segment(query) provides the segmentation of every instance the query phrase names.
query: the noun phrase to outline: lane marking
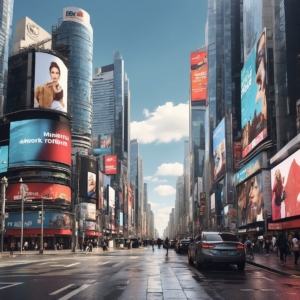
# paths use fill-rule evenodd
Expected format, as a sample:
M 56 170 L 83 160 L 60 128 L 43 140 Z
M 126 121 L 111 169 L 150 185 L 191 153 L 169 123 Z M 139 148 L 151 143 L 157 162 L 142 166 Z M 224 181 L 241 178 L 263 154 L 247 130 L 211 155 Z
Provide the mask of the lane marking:
M 64 267 L 66 265 L 48 265 L 51 267 L 59 267 L 63 266 Z
M 240 289 L 240 291 L 246 292 L 255 291 L 253 289 Z
M 130 258 L 134 259 L 138 258 L 138 256 L 131 256 Z
M 92 284 L 85 284 L 83 285 L 79 288 L 75 290 L 61 298 L 58 300 L 67 300 L 73 296 L 77 294 L 83 290 L 89 287 Z
M 125 262 L 123 261 L 121 262 L 120 262 L 112 266 L 113 267 L 117 267 Z
M 271 291 L 275 292 L 275 290 L 273 289 L 260 289 L 261 291 L 268 292 L 273 292 Z
M 0 284 L 10 284 L 7 286 L 1 287 L 0 290 L 3 289 L 18 285 L 23 284 L 25 283 L 23 282 L 0 282 Z
M 108 262 L 102 262 L 104 263 L 100 262 L 96 265 L 103 265 L 109 263 L 111 261 L 106 261 Z
M 276 281 L 274 280 L 266 277 L 262 277 L 265 279 L 271 281 Z
M 66 266 L 64 267 L 69 267 L 74 266 L 80 264 L 80 262 L 76 262 L 78 263 L 74 263 Z
M 53 295 L 57 294 L 66 289 L 74 285 L 75 284 L 70 284 L 54 292 L 49 294 L 49 295 Z

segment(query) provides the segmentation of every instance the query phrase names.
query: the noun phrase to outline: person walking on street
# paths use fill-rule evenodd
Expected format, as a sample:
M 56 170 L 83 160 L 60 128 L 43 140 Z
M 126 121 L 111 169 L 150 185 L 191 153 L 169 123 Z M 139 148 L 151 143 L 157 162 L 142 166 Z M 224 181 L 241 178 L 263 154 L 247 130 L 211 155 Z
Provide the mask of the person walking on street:
M 281 233 L 278 239 L 277 244 L 280 250 L 280 256 L 281 264 L 282 266 L 285 261 L 286 263 L 286 258 L 288 246 L 286 237 L 285 236 L 283 233 Z
M 12 242 L 11 241 L 10 248 L 10 255 L 13 256 L 13 252 L 14 246 Z
M 170 242 L 168 236 L 165 241 L 165 247 L 167 251 L 166 256 L 168 256 L 168 251 Z
M 261 239 L 258 241 L 259 245 L 258 243 L 259 247 L 259 251 L 262 255 L 263 252 L 263 249 L 264 239 Z
M 293 244 L 293 246 L 292 251 L 293 251 L 295 256 L 295 260 L 294 263 L 295 267 L 297 266 L 297 262 L 300 254 L 299 249 L 300 251 L 300 237 L 298 232 L 295 232 L 294 237 L 292 240 Z
M 152 249 L 154 252 L 154 246 L 155 244 L 154 239 L 152 239 Z
M 265 244 L 264 243 L 266 251 L 266 256 L 270 255 L 269 254 L 270 242 L 268 237 L 266 237 Z

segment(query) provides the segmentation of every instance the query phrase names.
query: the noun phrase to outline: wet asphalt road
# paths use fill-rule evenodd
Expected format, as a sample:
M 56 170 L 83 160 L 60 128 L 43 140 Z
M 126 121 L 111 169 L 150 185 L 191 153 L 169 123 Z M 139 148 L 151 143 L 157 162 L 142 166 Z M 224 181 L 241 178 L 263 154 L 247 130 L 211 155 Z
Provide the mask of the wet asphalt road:
M 39 299 L 59 299 L 63 300 L 72 299 L 105 299 L 109 300 L 120 299 L 213 299 L 241 299 L 245 300 L 264 299 L 286 299 L 290 300 L 299 299 L 300 291 L 300 279 L 275 274 L 247 264 L 244 272 L 238 272 L 235 267 L 221 267 L 203 268 L 200 273 L 192 266 L 187 265 L 187 254 L 177 254 L 173 251 L 169 251 L 169 256 L 165 257 L 165 250 L 156 248 L 153 252 L 151 247 L 147 249 L 123 250 L 117 250 L 105 253 L 101 251 L 85 254 L 21 255 L 17 255 L 11 258 L 7 256 L 0 260 L 0 299 L 32 300 Z

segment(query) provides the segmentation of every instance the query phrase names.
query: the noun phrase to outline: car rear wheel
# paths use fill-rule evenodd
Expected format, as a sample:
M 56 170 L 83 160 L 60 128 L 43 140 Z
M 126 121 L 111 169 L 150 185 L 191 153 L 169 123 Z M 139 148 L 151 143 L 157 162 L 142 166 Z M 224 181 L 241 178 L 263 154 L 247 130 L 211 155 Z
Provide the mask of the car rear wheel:
M 190 265 L 193 265 L 194 263 L 194 262 L 189 253 L 188 254 L 188 260 Z
M 198 259 L 198 257 L 197 252 L 195 256 L 196 256 L 196 267 L 199 271 L 200 270 L 202 266 Z
M 245 262 L 241 262 L 243 263 L 238 263 L 237 267 L 238 269 L 238 271 L 244 271 L 245 267 Z

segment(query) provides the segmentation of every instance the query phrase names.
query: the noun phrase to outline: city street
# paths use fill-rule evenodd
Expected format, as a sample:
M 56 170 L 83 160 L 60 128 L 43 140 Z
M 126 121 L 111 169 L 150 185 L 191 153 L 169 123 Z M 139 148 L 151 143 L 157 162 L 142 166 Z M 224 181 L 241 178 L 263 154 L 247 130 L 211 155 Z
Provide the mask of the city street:
M 144 249 L 122 250 L 112 250 L 105 252 L 100 249 L 91 253 L 83 254 L 79 253 L 73 254 L 63 253 L 40 255 L 17 255 L 13 257 L 5 256 L 0 262 L 0 299 L 59 299 L 63 300 L 72 299 L 177 299 L 277 299 L 299 299 L 300 287 L 300 279 L 278 275 L 247 264 L 245 272 L 238 272 L 235 267 L 221 267 L 205 268 L 200 272 L 187 264 L 187 254 L 176 254 L 174 250 L 169 251 L 169 256 L 165 257 L 166 250 L 148 247 Z

